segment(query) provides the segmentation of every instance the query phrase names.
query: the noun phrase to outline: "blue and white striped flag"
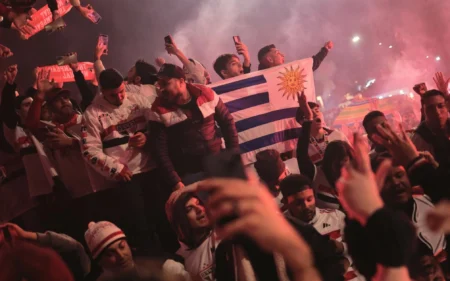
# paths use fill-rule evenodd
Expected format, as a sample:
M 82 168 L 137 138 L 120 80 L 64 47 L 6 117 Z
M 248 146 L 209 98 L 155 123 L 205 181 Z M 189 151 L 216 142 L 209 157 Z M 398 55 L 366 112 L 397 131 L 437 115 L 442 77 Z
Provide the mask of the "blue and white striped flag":
M 281 153 L 295 150 L 300 127 L 295 118 L 298 106 L 297 97 L 297 92 L 305 91 L 309 101 L 315 101 L 315 93 L 313 73 L 312 68 L 313 60 L 311 58 L 292 62 L 276 67 L 240 76 L 209 85 L 220 97 L 227 107 L 234 118 L 239 136 L 240 147 L 244 164 L 253 164 L 257 152 L 268 149 L 276 149 Z

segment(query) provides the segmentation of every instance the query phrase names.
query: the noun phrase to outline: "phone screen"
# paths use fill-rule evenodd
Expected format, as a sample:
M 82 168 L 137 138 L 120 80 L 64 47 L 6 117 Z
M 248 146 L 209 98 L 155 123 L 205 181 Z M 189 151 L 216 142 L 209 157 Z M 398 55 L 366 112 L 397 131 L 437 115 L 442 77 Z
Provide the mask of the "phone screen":
M 89 20 L 95 24 L 98 24 L 102 19 L 102 18 L 95 10 L 91 10 L 93 11 L 88 14 L 88 16 Z
M 100 34 L 98 40 L 98 42 L 100 42 L 107 47 L 104 52 L 105 56 L 106 55 L 108 54 L 108 49 L 109 37 L 108 35 Z
M 241 41 L 240 36 L 233 36 L 233 40 L 235 44 L 240 43 L 241 43 Z
M 169 35 L 168 35 L 164 37 L 164 40 L 166 44 L 173 44 L 173 41 L 171 36 Z
M 204 170 L 208 178 L 230 178 L 247 179 L 245 168 L 242 162 L 240 154 L 225 151 L 218 154 L 209 156 L 206 157 L 204 163 Z M 218 222 L 218 225 L 223 225 L 231 221 L 237 217 L 237 214 L 224 218 Z M 202 202 L 206 202 L 210 194 L 206 192 L 198 192 L 197 195 Z

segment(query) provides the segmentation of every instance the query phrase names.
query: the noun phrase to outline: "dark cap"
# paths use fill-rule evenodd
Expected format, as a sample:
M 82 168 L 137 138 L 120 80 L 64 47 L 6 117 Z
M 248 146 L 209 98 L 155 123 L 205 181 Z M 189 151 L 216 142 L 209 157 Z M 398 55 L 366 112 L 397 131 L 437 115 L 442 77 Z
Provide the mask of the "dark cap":
M 166 63 L 161 66 L 157 75 L 158 78 L 173 78 L 182 79 L 180 78 L 186 79 L 184 70 L 180 67 L 173 64 L 168 64 Z
M 100 73 L 99 80 L 99 84 L 102 90 L 107 90 L 115 89 L 119 88 L 124 81 L 122 74 L 117 70 L 112 68 L 104 70 Z
M 15 109 L 20 109 L 22 102 L 27 99 L 31 97 L 20 95 L 16 97 L 15 98 L 14 103 Z
M 271 48 L 272 49 L 277 47 L 273 44 L 265 46 L 259 50 L 258 55 L 258 59 L 260 63 L 261 61 L 266 54 L 270 52 Z
M 48 103 L 52 103 L 58 96 L 65 95 L 70 96 L 70 91 L 65 89 L 59 88 L 54 88 L 47 92 L 46 93 L 45 98 Z
M 256 161 L 254 166 L 260 178 L 267 184 L 273 184 L 277 182 L 279 178 L 285 170 L 286 167 L 280 156 L 280 153 L 276 150 L 272 149 L 268 149 L 260 152 L 256 154 Z

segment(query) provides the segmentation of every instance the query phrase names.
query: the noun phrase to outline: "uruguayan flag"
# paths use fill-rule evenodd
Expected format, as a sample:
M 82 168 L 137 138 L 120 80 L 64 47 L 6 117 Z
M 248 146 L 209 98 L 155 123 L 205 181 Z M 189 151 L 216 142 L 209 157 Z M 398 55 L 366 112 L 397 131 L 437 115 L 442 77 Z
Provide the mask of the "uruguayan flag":
M 281 153 L 295 150 L 300 130 L 295 118 L 298 106 L 297 97 L 297 92 L 305 91 L 309 101 L 315 101 L 315 92 L 312 65 L 314 61 L 310 58 L 261 71 L 254 72 L 209 85 L 220 97 L 227 107 L 234 118 L 239 136 L 239 140 L 243 163 L 248 164 L 255 162 L 255 156 L 257 152 L 268 149 L 276 149 Z

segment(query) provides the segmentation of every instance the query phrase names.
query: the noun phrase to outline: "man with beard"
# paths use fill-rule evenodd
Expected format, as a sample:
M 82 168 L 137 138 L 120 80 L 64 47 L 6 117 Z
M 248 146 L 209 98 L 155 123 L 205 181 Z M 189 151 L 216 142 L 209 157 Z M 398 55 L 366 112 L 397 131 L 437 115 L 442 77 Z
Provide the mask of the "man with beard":
M 177 189 L 201 179 L 203 171 L 203 160 L 205 156 L 221 152 L 222 139 L 216 136 L 216 121 L 219 126 L 225 141 L 226 150 L 239 151 L 239 145 L 237 132 L 233 118 L 227 108 L 217 94 L 205 85 L 187 83 L 185 72 L 179 67 L 172 64 L 164 64 L 158 72 L 158 84 L 161 90 L 160 94 L 152 105 L 150 117 L 150 130 L 154 136 L 152 148 L 161 168 L 161 171 L 169 184 L 169 188 Z
M 411 220 L 417 229 L 419 243 L 414 257 L 411 262 L 410 269 L 412 268 L 414 263 L 421 257 L 425 255 L 432 255 L 438 260 L 446 266 L 447 253 L 444 233 L 440 232 L 435 232 L 430 229 L 427 224 L 427 214 L 435 207 L 427 196 L 419 195 L 413 195 L 413 189 L 407 173 L 403 166 L 393 165 L 388 174 L 381 190 L 381 196 L 386 206 L 399 211 L 403 211 Z M 386 156 L 377 158 L 372 161 L 372 168 L 375 172 Z
M 125 89 L 127 93 L 137 93 L 149 98 L 150 102 L 153 102 L 156 97 L 156 90 L 154 86 L 157 80 L 156 74 L 157 72 L 156 67 L 150 64 L 143 60 L 137 60 L 135 64 L 128 71 L 125 85 Z M 100 43 L 96 47 L 95 52 L 94 63 L 94 67 L 97 79 L 98 79 L 101 72 L 105 70 L 105 68 L 101 59 L 104 54 L 107 47 Z
M 449 111 L 446 105 L 446 95 L 438 90 L 430 90 L 421 96 L 422 109 L 425 116 L 425 121 L 421 123 L 415 131 L 415 133 L 411 139 L 419 151 L 430 151 L 440 165 L 442 169 L 448 173 L 450 168 L 450 126 Z
M 287 208 L 284 213 L 287 218 L 292 217 L 311 225 L 322 235 L 327 236 L 335 243 L 337 254 L 346 254 L 346 245 L 343 241 L 345 222 L 345 214 L 339 210 L 321 209 L 316 207 L 314 190 L 312 189 L 310 180 L 305 176 L 293 174 L 286 177 L 280 184 L 280 188 L 283 195 L 283 202 Z M 345 280 L 358 280 L 358 274 L 352 268 L 350 262 L 350 258 L 347 256 L 341 260 L 346 269 Z

